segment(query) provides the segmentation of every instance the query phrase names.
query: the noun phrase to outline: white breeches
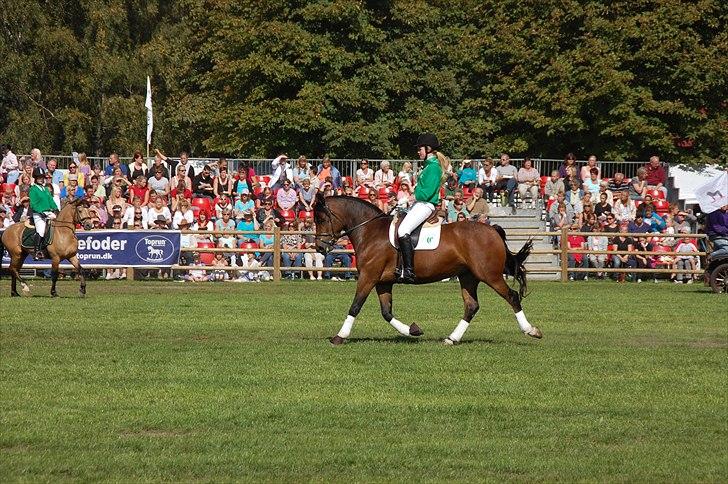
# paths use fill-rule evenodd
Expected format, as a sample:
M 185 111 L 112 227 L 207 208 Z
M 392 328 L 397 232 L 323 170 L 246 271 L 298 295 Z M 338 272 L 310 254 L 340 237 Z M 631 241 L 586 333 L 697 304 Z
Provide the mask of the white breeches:
M 398 231 L 398 237 L 402 237 L 410 234 L 421 224 L 432 216 L 436 209 L 433 204 L 426 202 L 421 202 L 417 201 L 412 207 L 399 226 Z
M 45 234 L 46 228 L 46 220 L 39 214 L 34 213 L 33 216 L 36 231 L 42 238 Z

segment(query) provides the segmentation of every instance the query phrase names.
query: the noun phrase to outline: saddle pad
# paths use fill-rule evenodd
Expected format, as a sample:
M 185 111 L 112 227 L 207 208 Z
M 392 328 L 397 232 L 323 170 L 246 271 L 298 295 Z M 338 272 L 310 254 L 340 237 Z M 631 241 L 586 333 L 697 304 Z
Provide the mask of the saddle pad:
M 21 247 L 33 249 L 35 246 L 35 236 L 36 232 L 34 226 L 29 226 L 26 224 L 23 231 Z M 46 227 L 46 231 L 42 246 L 46 247 L 53 242 L 53 236 L 54 232 L 53 225 L 54 224 L 48 223 Z
M 435 250 L 439 245 L 441 230 L 441 223 L 431 224 L 426 222 L 417 228 L 413 233 L 413 241 L 415 245 L 414 250 Z M 396 232 L 396 220 L 393 220 L 389 228 L 389 239 L 392 246 L 396 248 L 399 247 L 395 244 Z M 418 236 L 416 240 L 415 239 L 416 232 Z

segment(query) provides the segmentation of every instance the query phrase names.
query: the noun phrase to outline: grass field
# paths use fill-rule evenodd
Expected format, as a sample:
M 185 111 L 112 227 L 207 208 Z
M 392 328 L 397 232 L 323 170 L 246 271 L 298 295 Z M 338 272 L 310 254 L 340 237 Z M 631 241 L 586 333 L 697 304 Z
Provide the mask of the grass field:
M 62 299 L 49 300 L 47 282 L 35 282 L 34 297 L 10 300 L 7 278 L 0 282 L 0 471 L 3 481 L 111 480 L 382 481 L 724 481 L 728 480 L 728 300 L 697 285 L 580 283 L 533 283 L 523 306 L 530 320 L 544 331 L 544 340 L 535 341 L 520 334 L 510 309 L 487 288 L 480 288 L 481 310 L 459 347 L 441 345 L 463 313 L 457 283 L 395 288 L 395 314 L 404 322 L 417 321 L 426 333 L 418 342 L 401 338 L 381 319 L 375 294 L 367 302 L 348 344 L 333 349 L 327 342 L 343 321 L 355 289 L 352 283 L 211 284 L 90 282 L 88 298 L 76 299 L 77 285 L 66 280 L 58 284 Z

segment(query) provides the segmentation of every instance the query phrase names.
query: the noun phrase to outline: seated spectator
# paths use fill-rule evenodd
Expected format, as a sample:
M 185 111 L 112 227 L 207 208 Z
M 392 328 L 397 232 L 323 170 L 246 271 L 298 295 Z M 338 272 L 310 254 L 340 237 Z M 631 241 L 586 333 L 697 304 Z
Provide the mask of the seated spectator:
M 28 196 L 24 195 L 18 199 L 18 203 L 16 205 L 13 210 L 13 221 L 17 223 L 18 222 L 24 222 L 28 220 L 30 216 L 30 200 Z
M 61 192 L 61 198 L 64 198 L 68 201 L 74 200 L 85 196 L 85 191 L 83 187 L 79 185 L 77 176 L 73 174 L 68 176 L 69 184 L 66 189 L 66 193 L 65 197 L 63 197 L 63 192 Z
M 559 174 L 558 170 L 553 170 L 551 174 L 544 187 L 544 195 L 550 200 L 555 200 L 559 192 L 564 193 L 566 190 L 562 179 L 559 178 Z
M 665 169 L 661 164 L 658 156 L 654 155 L 651 156 L 648 164 L 644 166 L 645 172 L 645 180 L 648 190 L 656 189 L 662 191 L 666 198 L 667 196 L 667 189 L 665 186 L 667 179 L 667 175 Z
M 271 220 L 277 225 L 281 225 L 283 218 L 278 211 L 273 208 L 272 200 L 265 200 L 262 205 L 262 206 L 258 211 L 256 217 L 260 225 L 265 226 L 267 220 Z
M 531 208 L 535 208 L 539 196 L 540 184 L 540 175 L 537 169 L 532 166 L 532 162 L 530 158 L 525 158 L 522 166 L 517 173 L 518 189 L 522 204 L 522 208 L 526 209 L 525 199 L 527 194 L 529 194 L 531 204 Z
M 123 212 L 126 212 L 127 202 L 126 198 L 122 195 L 122 191 L 120 187 L 116 186 L 112 188 L 111 195 L 106 202 L 107 211 L 110 215 L 113 211 L 113 207 L 117 205 L 121 206 Z
M 289 180 L 284 180 L 281 187 L 276 194 L 276 198 L 278 207 L 282 210 L 292 210 L 296 207 L 298 199 L 298 195 L 296 191 L 292 186 L 292 182 Z
M 148 181 L 149 190 L 155 191 L 157 194 L 167 200 L 170 194 L 171 190 L 168 178 L 164 177 L 164 172 L 159 166 L 154 169 L 153 175 Z
M 138 177 L 148 178 L 148 167 L 144 160 L 141 152 L 137 150 L 133 155 L 133 160 L 128 166 L 128 180 L 133 183 L 137 180 Z
M 232 210 L 228 208 L 222 212 L 221 217 L 216 220 L 215 225 L 215 231 L 224 232 L 231 232 L 236 230 L 236 222 L 231 218 Z M 218 234 L 217 243 L 218 247 L 232 248 L 236 247 L 236 236 L 232 234 Z
M 591 178 L 592 170 L 597 170 L 597 180 L 601 179 L 601 175 L 599 167 L 597 165 L 597 157 L 594 155 L 590 155 L 587 160 L 587 164 L 580 169 L 580 181 L 584 184 Z
M 491 158 L 486 158 L 483 162 L 481 167 L 478 172 L 478 185 L 483 189 L 485 197 L 488 202 L 495 202 L 495 197 L 494 192 L 496 187 L 498 171 L 493 166 L 493 162 Z
M 214 182 L 211 173 L 211 169 L 209 165 L 205 165 L 201 173 L 196 176 L 193 181 L 193 186 L 192 190 L 195 197 L 214 198 Z
M 620 227 L 620 232 L 618 236 L 614 238 L 612 242 L 616 247 L 616 251 L 630 252 L 634 252 L 634 241 L 626 233 L 628 226 L 623 222 Z M 629 254 L 612 254 L 612 263 L 615 269 L 616 268 L 624 267 L 633 268 L 637 265 L 633 255 Z M 617 282 L 624 282 L 625 280 L 626 273 L 622 272 L 617 274 Z
M 510 156 L 504 153 L 500 157 L 500 164 L 497 168 L 496 188 L 505 192 L 508 197 L 508 204 L 511 208 L 514 215 L 516 213 L 515 200 L 515 193 L 517 186 L 517 182 L 516 178 L 517 174 L 517 169 L 510 164 Z
M 256 207 L 254 202 L 251 198 L 249 192 L 243 192 L 239 194 L 239 198 L 235 203 L 233 207 L 233 213 L 236 219 L 242 218 L 243 213 L 247 211 L 254 212 Z
M 380 209 L 386 213 L 390 213 L 394 210 L 401 207 L 397 198 L 397 194 L 393 192 L 389 192 L 387 195 L 387 200 L 383 202 L 383 201 L 379 200 Z
M 464 202 L 464 194 L 462 189 L 457 189 L 452 192 L 452 196 L 448 198 L 443 198 L 441 202 L 442 204 L 442 209 L 446 211 L 450 211 L 452 207 L 455 200 L 459 200 Z
M 78 172 L 78 167 L 76 162 L 70 161 L 68 171 L 64 177 L 64 185 L 69 187 L 70 183 L 70 177 L 75 176 L 77 181 L 77 185 L 82 187 L 85 186 L 85 176 Z
M 281 154 L 273 160 L 271 165 L 273 170 L 273 172 L 270 178 L 269 187 L 275 190 L 279 189 L 281 187 L 284 180 L 293 180 L 293 171 L 287 155 Z
M 692 224 L 696 223 L 697 219 L 690 211 L 686 211 L 678 210 L 674 217 L 673 227 L 674 227 L 676 233 L 692 232 L 691 228 Z
M 582 200 L 584 193 L 580 186 L 576 181 L 571 181 L 569 187 L 569 192 L 567 190 L 565 199 L 566 203 L 570 204 L 576 213 L 580 213 Z
M 329 176 L 330 178 L 331 188 L 334 189 L 341 187 L 342 183 L 342 178 L 338 169 L 334 166 L 333 166 L 329 157 L 325 156 L 322 161 L 322 163 L 316 168 L 317 176 L 322 186 L 326 181 Z
M 596 198 L 600 191 L 600 185 L 601 183 L 598 177 L 600 171 L 596 168 L 592 168 L 590 172 L 590 176 L 583 183 L 583 188 L 585 192 L 591 192 L 592 196 Z
M 587 248 L 591 251 L 607 251 L 608 239 L 606 236 L 598 235 L 589 235 L 587 238 Z M 606 254 L 588 254 L 588 262 L 595 268 L 600 269 L 605 267 L 607 256 Z M 592 232 L 599 232 L 603 230 L 598 223 L 592 226 Z M 597 272 L 596 276 L 598 279 L 603 277 L 603 272 Z M 612 222 L 614 219 L 612 216 Z
M 620 232 L 621 229 L 619 223 L 616 219 L 615 214 L 608 213 L 606 218 L 606 222 L 602 229 L 603 232 L 607 232 L 616 233 Z M 610 244 L 613 243 L 612 238 L 610 238 L 609 241 Z
M 310 165 L 307 160 L 306 156 L 300 155 L 295 165 L 292 170 L 292 179 L 294 186 L 297 190 L 303 186 L 303 181 L 310 178 Z
M 201 211 L 198 215 L 198 221 L 192 224 L 191 230 L 199 232 L 210 232 L 214 230 L 214 223 L 210 220 L 208 215 L 206 211 Z M 212 242 L 212 236 L 209 234 L 197 234 L 195 237 L 198 242 Z
M 14 187 L 16 198 L 18 198 L 29 194 L 30 187 L 32 184 L 32 178 L 27 175 L 23 173 L 21 174 L 17 184 Z M 64 191 L 63 199 L 66 196 Z
M 655 209 L 654 203 L 652 199 L 652 195 L 646 194 L 643 200 L 643 202 L 637 209 L 637 215 L 642 215 L 644 219 L 645 213 L 648 207 L 652 208 L 653 211 L 657 211 Z
M 601 192 L 599 195 L 599 201 L 594 208 L 594 212 L 598 217 L 602 217 L 602 216 L 606 217 L 606 214 L 612 212 L 612 205 L 608 201 L 608 196 L 606 192 Z
M 249 193 L 253 192 L 252 179 L 254 172 L 249 166 L 249 162 L 241 162 L 232 184 L 232 193 L 238 196 L 245 192 Z
M 325 256 L 324 265 L 326 267 L 333 267 L 335 262 L 339 262 L 342 268 L 351 268 L 351 258 L 350 254 L 337 252 L 339 250 L 346 250 L 346 244 L 348 243 L 348 239 L 342 237 L 334 246 L 331 252 L 330 252 Z M 324 277 L 333 281 L 343 281 L 351 278 L 351 272 L 344 272 L 341 277 L 333 275 L 330 271 L 326 271 Z
M 410 187 L 414 186 L 416 181 L 415 176 L 413 169 L 412 163 L 408 161 L 403 163 L 402 170 L 398 173 L 397 178 L 400 184 L 407 183 Z
M 319 187 L 319 191 L 326 197 L 331 196 L 338 195 L 337 190 L 334 186 L 331 177 L 327 177 Z
M 627 182 L 623 173 L 619 172 L 616 172 L 613 178 L 609 181 L 608 185 L 608 189 L 613 193 L 615 197 L 622 191 L 629 191 L 630 187 L 630 183 Z
M 390 162 L 385 160 L 380 163 L 380 169 L 375 172 L 374 179 L 374 187 L 378 189 L 391 187 L 394 183 L 395 175 L 390 166 Z
M 249 208 L 242 211 L 236 226 L 236 231 L 250 231 L 259 230 L 259 225 L 254 216 L 253 209 Z M 255 233 L 238 234 L 238 247 L 239 247 L 248 242 L 258 242 L 259 239 L 259 235 Z
M 137 196 L 132 200 L 132 204 L 127 207 L 123 220 L 127 227 L 137 229 L 148 229 L 147 211 L 147 207 L 141 206 L 141 201 Z
M 189 269 L 187 276 L 184 277 L 184 280 L 191 282 L 206 282 L 210 280 L 210 278 L 206 270 L 202 269 Z M 204 267 L 205 265 L 200 259 L 198 252 L 193 252 L 191 266 Z
M 551 206 L 556 208 L 556 212 L 552 215 L 551 222 L 552 230 L 557 231 L 561 230 L 562 228 L 571 226 L 575 220 L 574 214 L 567 209 L 568 205 L 563 202 L 558 202 Z M 559 243 L 558 239 L 557 237 L 556 244 Z
M 310 178 L 305 178 L 302 182 L 302 186 L 298 193 L 298 202 L 299 210 L 308 211 L 313 211 L 313 207 L 315 202 L 316 188 L 312 186 Z
M 636 206 L 633 200 L 629 196 L 629 192 L 623 191 L 619 193 L 619 199 L 615 203 L 613 209 L 616 219 L 619 223 L 626 222 L 628 223 L 636 218 Z
M 649 224 L 645 223 L 643 217 L 639 214 L 637 214 L 635 220 L 628 224 L 628 232 L 633 234 L 638 233 L 647 233 L 651 232 L 651 228 Z
M 155 172 L 159 169 L 162 173 L 162 177 L 169 180 L 170 174 L 169 166 L 167 162 L 167 157 L 162 154 L 159 150 L 155 150 L 155 156 L 151 166 L 148 173 L 148 177 L 154 176 Z M 137 152 L 141 156 L 141 152 Z
M 89 196 L 89 211 L 91 215 L 95 220 L 99 222 L 100 228 L 105 227 L 108 219 L 108 213 L 105 206 L 101 198 L 93 196 Z
M 91 196 L 97 197 L 103 200 L 106 198 L 106 190 L 101 184 L 97 175 L 92 174 L 89 179 L 90 183 L 89 187 L 87 187 L 87 192 L 89 192 Z M 55 184 L 54 188 L 58 186 Z
M 57 185 L 64 180 L 64 173 L 58 170 L 57 169 L 57 161 L 55 158 L 51 158 L 47 163 L 47 173 L 51 176 L 52 182 Z M 0 180 L 2 177 L 0 174 Z
M 371 189 L 367 194 L 367 201 L 371 204 L 381 209 L 382 208 L 379 199 L 378 193 L 376 189 Z
M 570 231 L 567 239 L 569 248 L 574 249 L 582 250 L 586 248 L 586 241 L 584 237 L 574 233 L 580 231 L 580 227 L 578 223 L 572 223 L 570 227 Z M 587 260 L 584 253 L 568 253 L 568 268 L 574 268 L 578 267 L 583 268 L 588 267 Z M 569 272 L 569 280 L 581 280 L 588 279 L 585 272 Z
M 568 215 L 569 220 L 573 220 L 575 216 L 573 209 L 570 204 L 567 204 L 565 198 L 565 192 L 558 192 L 556 200 L 552 204 L 548 211 L 547 216 L 547 220 L 552 221 L 557 214 L 559 210 L 559 205 L 564 204 L 566 208 Z
M 642 200 L 645 195 L 647 191 L 646 172 L 645 168 L 641 167 L 636 172 L 637 176 L 631 179 L 629 186 L 629 195 L 630 199 L 635 200 Z
M 230 265 L 224 254 L 222 252 L 218 252 L 214 254 L 214 258 L 211 265 L 215 267 L 220 269 L 212 271 L 210 275 L 210 280 L 217 281 L 224 281 L 229 280 L 229 274 L 227 270 L 224 270 Z
M 315 229 L 312 217 L 308 217 L 301 223 L 300 230 L 310 232 L 304 235 L 303 240 L 304 238 L 303 248 L 308 249 L 316 249 L 315 238 Z M 304 261 L 306 269 L 322 268 L 324 264 L 324 255 L 318 252 L 306 252 L 304 255 Z M 322 278 L 322 270 L 315 271 L 313 270 L 308 270 L 310 280 L 316 279 L 321 280 Z
M 147 206 L 149 201 L 149 192 L 150 190 L 147 186 L 147 180 L 144 175 L 138 175 L 134 181 L 134 184 L 130 188 L 127 195 L 129 200 L 130 204 L 134 197 L 139 197 L 142 201 L 142 206 Z
M 644 222 L 650 226 L 650 232 L 656 232 L 658 233 L 663 231 L 668 227 L 665 221 L 658 213 L 654 212 L 652 207 L 648 206 L 645 211 L 644 218 Z
M 217 199 L 213 207 L 216 219 L 220 219 L 225 211 L 232 211 L 233 208 L 230 200 L 227 196 L 223 195 L 223 196 Z
M 673 251 L 681 253 L 675 257 L 674 268 L 676 271 L 685 270 L 696 270 L 698 258 L 694 255 L 688 255 L 690 254 L 698 252 L 698 250 L 696 246 L 689 236 L 689 231 L 681 233 L 683 235 Z M 671 279 L 673 279 L 675 283 L 683 283 L 684 281 L 691 285 L 695 276 L 691 274 L 685 274 L 681 272 L 678 272 L 672 275 Z
M 483 190 L 478 187 L 473 190 L 472 196 L 466 204 L 467 219 L 478 220 L 483 216 L 487 217 L 489 213 L 489 206 L 483 197 Z
M 415 203 L 415 199 L 408 181 L 402 181 L 399 186 L 399 190 L 396 195 L 397 199 L 397 203 L 400 208 L 408 209 Z
M 4 206 L 0 206 L 0 229 L 5 229 L 12 225 L 13 223 L 12 219 L 9 215 L 8 211 Z
M 228 173 L 228 169 L 226 165 L 219 166 L 219 174 L 214 179 L 214 193 L 215 197 L 220 197 L 224 196 L 228 198 L 232 198 L 232 185 L 233 179 Z
M 472 166 L 472 160 L 468 159 L 463 159 L 460 165 L 460 168 L 457 172 L 458 181 L 458 185 L 461 187 L 473 188 L 477 183 L 477 173 Z
M 576 156 L 572 153 L 568 153 L 565 157 L 564 162 L 560 165 L 559 170 L 559 177 L 563 180 L 565 185 L 570 186 L 573 179 L 580 185 L 580 180 L 577 179 L 576 164 Z
M 108 215 L 106 227 L 114 229 L 124 229 L 128 227 L 124 219 L 125 213 L 120 205 L 116 205 L 112 207 L 112 211 Z
M 126 194 L 131 184 L 127 178 L 127 177 L 119 167 L 116 167 L 113 171 L 112 175 L 105 178 L 103 182 L 107 190 L 107 194 L 111 195 L 110 194 L 113 189 L 117 187 L 121 189 L 122 196 L 126 196 Z M 125 167 L 127 165 L 121 165 Z
M 147 211 L 147 224 L 149 228 L 166 229 L 171 227 L 172 221 L 172 216 L 168 207 L 166 206 L 162 197 L 157 196 L 153 206 L 149 207 Z
M 315 188 L 317 191 L 320 189 L 321 183 L 320 179 L 318 177 L 318 169 L 317 165 L 312 164 L 310 167 L 309 172 L 309 178 L 311 181 L 311 186 Z
M 175 229 L 181 229 L 180 223 L 182 220 L 186 220 L 186 225 L 189 226 L 194 222 L 194 214 L 191 208 L 188 200 L 183 199 L 177 204 L 177 208 L 174 214 L 172 222 L 172 227 Z
M 356 188 L 363 186 L 369 188 L 374 188 L 374 171 L 369 167 L 369 163 L 367 159 L 365 159 L 360 162 L 359 167 L 356 172 L 354 182 Z
M 179 164 L 176 169 L 176 175 L 170 179 L 170 187 L 174 187 L 178 190 L 188 190 L 190 193 L 190 197 L 191 199 L 192 187 L 192 179 L 185 174 L 185 167 Z M 181 184 L 184 188 L 179 188 Z
M 170 194 L 171 198 L 171 204 L 172 210 L 176 210 L 177 206 L 181 200 L 186 200 L 191 203 L 192 195 L 192 191 L 185 187 L 185 182 L 179 179 L 177 186 L 171 190 Z
M 462 199 L 457 199 L 452 201 L 452 205 L 449 207 L 448 212 L 447 222 L 452 223 L 456 221 L 459 214 L 462 214 L 467 220 L 470 216 L 470 215 L 467 209 L 466 205 Z

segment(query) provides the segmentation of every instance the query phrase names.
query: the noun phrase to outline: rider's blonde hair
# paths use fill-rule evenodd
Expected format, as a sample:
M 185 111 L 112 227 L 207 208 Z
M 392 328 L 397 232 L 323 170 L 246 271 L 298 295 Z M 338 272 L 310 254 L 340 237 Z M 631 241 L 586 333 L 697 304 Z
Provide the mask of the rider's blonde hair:
M 438 151 L 433 150 L 433 152 L 436 156 L 438 160 L 442 170 L 441 183 L 445 182 L 448 176 L 448 174 L 452 172 L 452 165 L 450 159 L 442 153 Z

